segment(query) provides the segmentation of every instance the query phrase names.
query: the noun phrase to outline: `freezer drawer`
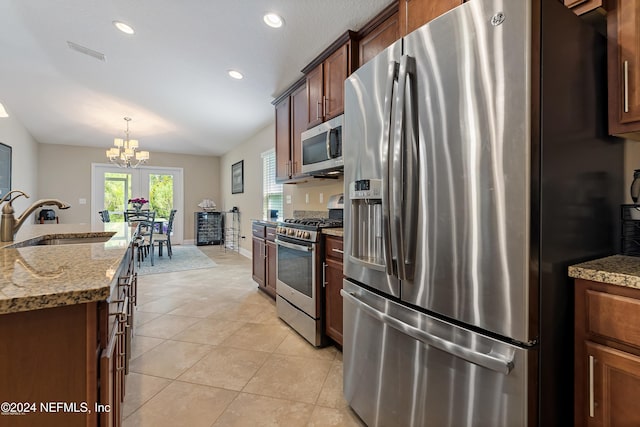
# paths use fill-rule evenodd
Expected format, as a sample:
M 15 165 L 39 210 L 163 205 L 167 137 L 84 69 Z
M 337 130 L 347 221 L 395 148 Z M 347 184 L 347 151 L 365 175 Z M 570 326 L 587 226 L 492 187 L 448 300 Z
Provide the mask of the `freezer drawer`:
M 535 405 L 535 396 L 528 393 L 528 367 L 535 364 L 536 351 L 517 347 L 445 322 L 381 297 L 345 280 L 342 293 L 344 301 L 344 395 L 350 405 L 369 426 L 493 426 L 526 426 L 531 412 L 527 405 Z

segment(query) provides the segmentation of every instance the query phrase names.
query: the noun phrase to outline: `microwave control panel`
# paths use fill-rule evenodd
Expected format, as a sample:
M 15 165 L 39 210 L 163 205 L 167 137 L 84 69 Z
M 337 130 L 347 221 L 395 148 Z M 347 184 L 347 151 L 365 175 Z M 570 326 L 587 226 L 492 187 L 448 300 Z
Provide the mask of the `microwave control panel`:
M 355 181 L 350 184 L 350 199 L 381 199 L 382 195 L 382 180 L 378 179 L 364 179 Z

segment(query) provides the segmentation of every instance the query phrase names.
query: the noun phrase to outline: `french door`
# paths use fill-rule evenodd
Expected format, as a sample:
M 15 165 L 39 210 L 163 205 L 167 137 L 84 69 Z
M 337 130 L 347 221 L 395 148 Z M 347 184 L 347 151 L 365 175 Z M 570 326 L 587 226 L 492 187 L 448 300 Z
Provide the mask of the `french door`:
M 143 198 L 149 201 L 148 208 L 155 210 L 157 217 L 168 218 L 171 209 L 177 209 L 172 236 L 172 243 L 182 243 L 183 237 L 184 210 L 183 205 L 183 168 L 142 167 L 134 168 L 119 168 L 113 165 L 101 164 L 92 164 L 92 189 L 91 222 L 95 225 L 101 222 L 98 212 L 105 209 L 109 211 L 111 221 L 115 222 L 124 221 L 123 211 L 129 208 L 128 200 L 134 198 Z

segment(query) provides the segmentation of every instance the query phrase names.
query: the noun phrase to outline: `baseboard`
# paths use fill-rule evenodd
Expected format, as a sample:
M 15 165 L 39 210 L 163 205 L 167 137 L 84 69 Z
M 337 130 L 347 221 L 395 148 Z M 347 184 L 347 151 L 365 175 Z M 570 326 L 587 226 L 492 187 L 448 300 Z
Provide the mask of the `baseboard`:
M 185 245 L 195 245 L 195 239 L 186 239 L 188 240 L 183 240 L 182 244 Z
M 252 259 L 252 252 L 244 248 L 240 248 L 240 254 L 246 257 L 247 258 Z

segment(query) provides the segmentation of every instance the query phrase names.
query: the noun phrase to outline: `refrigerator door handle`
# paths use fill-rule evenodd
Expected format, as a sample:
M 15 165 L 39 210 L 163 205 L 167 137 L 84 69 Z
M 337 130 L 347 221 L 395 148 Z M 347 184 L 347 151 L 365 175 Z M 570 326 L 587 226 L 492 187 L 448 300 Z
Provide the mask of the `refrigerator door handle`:
M 391 235 L 390 194 L 390 184 L 391 174 L 389 157 L 392 151 L 393 146 L 391 136 L 391 128 L 394 86 L 398 76 L 399 64 L 395 61 L 390 61 L 388 67 L 384 103 L 383 115 L 384 119 L 383 134 L 383 144 L 387 144 L 387 150 L 382 159 L 382 170 L 384 175 L 382 181 L 382 193 L 381 198 L 383 222 L 382 226 L 384 238 L 383 248 L 385 257 L 386 271 L 387 275 L 396 275 L 396 268 L 394 268 L 394 251 L 392 245 Z
M 415 97 L 413 93 L 415 89 L 415 58 L 403 54 L 400 61 L 393 140 L 394 144 L 392 171 L 392 197 L 391 220 L 393 225 L 391 233 L 397 251 L 398 261 L 398 277 L 402 280 L 411 280 L 413 276 L 414 255 L 415 251 L 417 198 L 416 175 L 418 171 L 416 137 L 417 111 L 414 105 Z
M 343 298 L 355 305 L 360 309 L 377 320 L 413 338 L 440 350 L 472 363 L 503 374 L 507 376 L 514 367 L 513 358 L 506 358 L 500 354 L 481 353 L 459 345 L 436 336 L 427 333 L 422 330 L 412 326 L 374 308 L 359 299 L 352 293 L 341 290 L 340 292 Z

